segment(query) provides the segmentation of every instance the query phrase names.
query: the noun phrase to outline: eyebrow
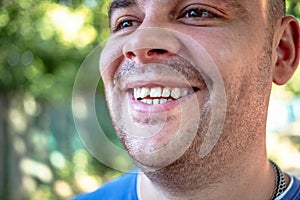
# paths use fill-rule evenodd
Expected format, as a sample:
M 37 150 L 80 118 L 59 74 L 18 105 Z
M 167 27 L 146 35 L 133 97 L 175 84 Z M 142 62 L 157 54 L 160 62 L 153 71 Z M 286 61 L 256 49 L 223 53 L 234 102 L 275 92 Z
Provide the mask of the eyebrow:
M 117 9 L 130 7 L 131 6 L 136 5 L 136 4 L 135 0 L 113 0 L 110 5 L 109 8 L 108 14 L 109 16 L 109 21 L 111 18 L 111 16 L 113 12 Z

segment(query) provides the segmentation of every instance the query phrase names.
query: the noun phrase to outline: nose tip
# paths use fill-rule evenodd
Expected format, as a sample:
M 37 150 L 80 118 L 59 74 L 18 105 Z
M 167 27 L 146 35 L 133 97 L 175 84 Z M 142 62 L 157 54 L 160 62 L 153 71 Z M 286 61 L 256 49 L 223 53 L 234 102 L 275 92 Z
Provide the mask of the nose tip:
M 137 62 L 145 63 L 150 62 L 157 59 L 164 59 L 170 56 L 177 54 L 179 50 L 180 46 L 179 42 L 175 36 L 165 30 L 154 28 L 147 28 L 145 29 L 141 29 L 136 31 L 126 42 L 123 47 L 123 54 L 126 58 L 134 60 Z

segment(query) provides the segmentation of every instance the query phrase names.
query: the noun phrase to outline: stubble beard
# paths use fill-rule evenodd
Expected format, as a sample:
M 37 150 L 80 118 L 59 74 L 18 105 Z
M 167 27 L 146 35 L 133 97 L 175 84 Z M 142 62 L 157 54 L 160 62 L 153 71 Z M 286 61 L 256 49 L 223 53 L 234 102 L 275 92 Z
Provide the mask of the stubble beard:
M 254 98 L 249 107 L 255 108 L 259 112 L 248 115 L 248 119 L 242 119 L 243 115 L 249 111 L 247 109 L 243 109 L 242 104 L 246 102 L 238 102 L 234 94 L 228 95 L 227 103 L 233 102 L 237 105 L 233 105 L 228 104 L 228 111 L 224 127 L 219 142 L 209 154 L 202 158 L 199 155 L 200 148 L 203 143 L 204 137 L 208 129 L 211 113 L 210 100 L 201 109 L 201 119 L 199 122 L 198 131 L 192 144 L 182 156 L 171 164 L 158 170 L 146 172 L 147 177 L 159 188 L 179 196 L 183 192 L 188 193 L 197 190 L 203 190 L 223 181 L 226 177 L 234 178 L 234 176 L 238 176 L 235 164 L 239 160 L 244 160 L 247 155 L 251 156 L 254 152 L 258 140 L 260 145 L 262 142 L 261 130 L 258 131 L 256 127 L 265 128 L 265 121 L 264 117 L 269 97 L 268 91 L 270 86 L 269 79 L 271 71 L 271 57 L 272 35 L 267 29 L 268 33 L 264 47 L 264 54 L 260 59 L 257 74 L 248 75 L 259 77 L 257 81 L 253 81 L 257 85 L 251 87 L 251 82 L 241 86 L 240 91 L 246 88 L 247 91 L 253 91 L 258 97 Z M 114 116 L 112 117 L 118 136 L 131 156 L 135 159 L 135 153 L 133 149 L 135 144 L 131 143 L 132 139 L 122 126 L 126 126 L 126 119 L 122 119 L 120 115 L 118 117 Z M 255 122 L 250 126 L 245 124 L 245 121 L 253 119 Z M 236 89 L 233 85 L 229 85 L 226 91 L 230 92 L 232 87 Z M 143 168 L 143 163 L 137 162 L 138 167 Z M 247 68 L 254 67 L 249 65 Z M 242 96 L 238 98 L 246 98 Z M 245 80 L 250 77 L 245 77 Z M 253 134 L 248 134 L 250 132 Z

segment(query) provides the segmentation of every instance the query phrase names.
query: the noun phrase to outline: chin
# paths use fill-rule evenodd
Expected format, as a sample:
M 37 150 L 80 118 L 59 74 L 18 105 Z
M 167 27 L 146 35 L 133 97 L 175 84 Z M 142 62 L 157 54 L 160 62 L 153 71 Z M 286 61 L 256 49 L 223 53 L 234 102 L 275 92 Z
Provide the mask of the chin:
M 114 124 L 118 136 L 124 145 L 126 149 L 137 165 L 139 167 L 145 172 L 158 170 L 172 164 L 181 157 L 188 150 L 195 139 L 195 137 L 204 137 L 206 133 L 200 133 L 199 130 L 204 130 L 203 126 L 199 128 L 200 124 L 208 124 L 210 119 L 209 114 L 205 109 L 201 109 L 202 106 L 191 106 L 191 102 L 183 102 L 175 108 L 161 112 L 151 112 L 151 109 L 147 114 L 134 111 L 131 109 L 130 105 L 120 104 L 115 108 L 120 112 L 113 112 L 111 111 Z M 195 94 L 192 101 L 197 101 L 197 105 L 199 101 Z M 196 113 L 195 110 L 199 110 Z

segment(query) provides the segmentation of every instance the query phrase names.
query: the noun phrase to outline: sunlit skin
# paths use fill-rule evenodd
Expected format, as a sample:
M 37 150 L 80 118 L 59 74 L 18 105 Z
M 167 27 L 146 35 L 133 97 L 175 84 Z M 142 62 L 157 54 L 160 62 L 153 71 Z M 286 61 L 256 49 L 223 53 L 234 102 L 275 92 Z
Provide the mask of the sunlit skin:
M 198 132 L 192 144 L 181 157 L 169 165 L 157 170 L 142 174 L 141 193 L 143 200 L 160 199 L 270 199 L 273 193 L 275 177 L 274 172 L 267 159 L 265 139 L 267 111 L 272 82 L 283 84 L 287 82 L 297 68 L 299 56 L 299 25 L 293 17 L 285 17 L 274 22 L 272 27 L 267 12 L 268 0 L 242 0 L 238 1 L 230 0 L 138 0 L 129 2 L 124 6 L 112 9 L 110 23 L 113 37 L 122 37 L 129 36 L 137 30 L 152 27 L 165 28 L 177 31 L 191 38 L 204 48 L 214 61 L 223 79 L 226 95 L 226 117 L 223 129 L 218 142 L 209 154 L 203 158 L 199 158 L 199 149 L 203 140 L 203 134 L 207 131 L 209 119 L 211 114 L 211 101 L 214 95 L 214 90 L 209 92 L 208 87 L 214 87 L 214 83 L 206 82 L 204 87 L 201 75 L 185 70 L 180 74 L 190 81 L 191 87 L 202 87 L 196 94 L 198 112 L 193 112 L 195 105 L 192 95 L 179 105 L 173 105 L 162 114 L 155 112 L 149 114 L 141 111 L 132 105 L 129 97 L 133 86 L 118 90 L 114 88 L 117 81 L 139 86 L 155 84 L 167 86 L 181 83 L 178 77 L 172 75 L 160 76 L 165 73 L 163 67 L 149 67 L 151 63 L 176 63 L 182 67 L 188 66 L 184 60 L 175 54 L 170 44 L 163 44 L 154 33 L 152 37 L 157 40 L 157 48 L 141 48 L 147 38 L 142 33 L 137 35 L 134 40 L 128 40 L 122 48 L 123 55 L 111 65 L 109 69 L 102 73 L 108 103 L 114 125 L 119 136 L 126 148 L 141 169 L 151 168 L 151 162 L 163 165 L 166 155 L 151 157 L 151 153 L 167 144 L 178 129 L 178 124 L 182 127 L 181 134 L 188 134 L 190 127 L 197 127 Z M 139 127 L 143 126 L 146 136 L 157 127 L 163 127 L 154 137 L 142 138 L 132 137 L 131 132 L 134 126 Z M 145 67 L 148 71 L 144 74 L 138 74 L 142 78 L 138 82 L 133 75 L 123 79 L 117 79 L 121 72 L 125 74 L 130 70 Z M 191 120 L 182 120 L 183 110 L 189 112 Z M 143 110 L 144 105 L 138 105 Z M 143 158 L 140 154 L 148 155 Z M 201 116 L 199 121 L 191 119 L 197 119 Z M 150 74 L 158 76 L 146 76 Z M 165 122 L 164 126 L 160 125 Z

